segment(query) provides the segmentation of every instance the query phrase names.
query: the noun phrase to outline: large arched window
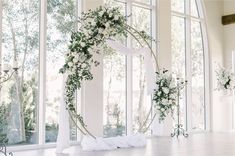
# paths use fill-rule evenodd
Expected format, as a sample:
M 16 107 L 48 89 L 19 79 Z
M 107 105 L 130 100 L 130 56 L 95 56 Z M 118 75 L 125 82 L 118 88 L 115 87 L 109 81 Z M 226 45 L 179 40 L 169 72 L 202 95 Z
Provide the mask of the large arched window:
M 144 68 L 143 63 L 143 57 L 139 56 L 133 56 L 135 57 L 121 55 L 114 52 L 110 52 L 104 56 L 104 117 L 103 115 L 104 123 L 104 136 L 108 137 L 112 136 L 130 134 L 137 131 L 143 123 L 150 108 L 151 104 L 151 97 L 147 95 L 146 86 L 146 81 Z M 120 7 L 124 15 L 130 16 L 127 22 L 134 27 L 147 32 L 152 36 L 153 32 L 155 1 L 153 0 L 112 0 L 111 2 L 112 4 Z M 139 46 L 134 39 L 128 38 L 123 40 L 124 44 L 129 47 L 133 47 L 137 48 Z M 110 0 L 105 1 L 110 3 Z
M 197 131 L 204 130 L 208 129 L 209 122 L 208 105 L 209 105 L 208 98 L 208 62 L 208 58 L 207 37 L 205 29 L 205 19 L 203 13 L 203 9 L 201 0 L 172 0 L 172 23 L 171 27 L 172 39 L 172 70 L 175 76 L 182 77 L 188 80 L 188 85 L 183 97 L 181 100 L 181 120 L 186 126 L 189 131 Z
M 49 142 L 55 142 L 57 138 L 58 128 L 58 113 L 62 95 L 62 74 L 59 74 L 59 68 L 63 65 L 64 55 L 67 50 L 67 45 L 70 38 L 71 31 L 77 30 L 77 26 L 76 22 L 79 12 L 81 11 L 80 6 L 81 0 L 1 0 L 0 3 L 0 40 L 1 38 L 0 47 L 0 62 L 3 64 L 8 63 L 12 65 L 13 59 L 17 60 L 20 68 L 18 74 L 15 74 L 12 79 L 2 84 L 0 99 L 0 143 L 4 143 L 8 145 L 19 145 L 36 144 L 43 145 Z M 77 132 L 75 127 L 71 125 L 71 140 L 77 140 Z M 1 70 L 4 67 L 0 66 Z

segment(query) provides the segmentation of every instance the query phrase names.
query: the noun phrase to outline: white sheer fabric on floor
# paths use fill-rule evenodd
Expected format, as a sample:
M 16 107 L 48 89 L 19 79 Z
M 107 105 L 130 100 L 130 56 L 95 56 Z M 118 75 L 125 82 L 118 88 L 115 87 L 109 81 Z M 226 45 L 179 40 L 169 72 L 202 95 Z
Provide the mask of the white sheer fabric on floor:
M 83 150 L 93 151 L 94 150 L 110 150 L 119 148 L 138 147 L 142 147 L 146 145 L 146 139 L 144 135 L 142 134 L 135 134 L 135 135 L 119 137 L 107 138 L 97 138 L 96 140 L 90 137 L 86 136 L 83 139 L 81 143 Z M 151 55 L 150 49 L 147 48 L 133 49 L 125 47 L 121 44 L 117 42 L 108 39 L 107 43 L 109 46 L 118 52 L 124 55 L 131 55 L 133 56 L 140 55 L 144 56 L 144 63 L 146 75 L 147 85 L 147 92 L 150 96 L 152 94 L 155 88 L 155 73 L 153 61 Z M 57 147 L 56 152 L 58 153 L 62 153 L 64 149 L 69 147 L 70 134 L 69 125 L 69 117 L 67 109 L 66 111 L 66 106 L 63 98 L 61 102 L 59 116 L 59 129 L 57 141 Z M 65 85 L 66 76 L 62 77 L 64 78 L 63 89 Z M 64 97 L 64 92 L 62 96 Z
M 144 134 L 134 134 L 136 135 L 125 136 L 121 136 L 106 138 L 97 138 L 95 139 L 91 137 L 87 136 L 84 137 L 81 143 L 82 149 L 86 151 L 90 151 L 109 150 L 114 150 L 120 148 L 140 147 L 145 147 L 146 145 L 146 138 Z

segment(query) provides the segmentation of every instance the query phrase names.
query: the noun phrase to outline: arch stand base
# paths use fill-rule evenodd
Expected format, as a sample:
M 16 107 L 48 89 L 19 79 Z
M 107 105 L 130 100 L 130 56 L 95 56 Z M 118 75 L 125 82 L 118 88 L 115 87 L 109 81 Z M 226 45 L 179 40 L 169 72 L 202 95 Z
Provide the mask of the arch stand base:
M 0 144 L 0 155 L 3 154 L 5 156 L 13 156 L 13 153 L 12 152 L 8 153 L 7 154 L 7 149 L 6 145 L 2 144 Z
M 174 130 L 174 131 L 175 132 L 171 133 L 171 137 L 172 137 L 176 136 L 177 138 L 181 135 L 182 135 L 186 138 L 189 136 L 185 130 L 183 129 L 183 125 L 181 124 L 176 124 Z

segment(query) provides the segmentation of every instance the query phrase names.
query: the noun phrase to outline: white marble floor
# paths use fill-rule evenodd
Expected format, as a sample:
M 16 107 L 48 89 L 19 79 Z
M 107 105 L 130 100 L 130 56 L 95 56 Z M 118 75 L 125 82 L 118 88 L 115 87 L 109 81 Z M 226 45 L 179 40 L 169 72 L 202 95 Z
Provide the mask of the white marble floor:
M 190 135 L 188 139 L 182 138 L 177 139 L 175 138 L 173 139 L 169 137 L 157 137 L 148 139 L 147 148 L 143 148 L 119 149 L 114 151 L 107 151 L 85 152 L 83 151 L 77 146 L 72 147 L 65 151 L 65 154 L 55 154 L 55 149 L 34 150 L 30 151 L 18 152 L 14 152 L 14 156 L 235 156 L 235 133 L 204 133 L 202 134 L 198 134 Z

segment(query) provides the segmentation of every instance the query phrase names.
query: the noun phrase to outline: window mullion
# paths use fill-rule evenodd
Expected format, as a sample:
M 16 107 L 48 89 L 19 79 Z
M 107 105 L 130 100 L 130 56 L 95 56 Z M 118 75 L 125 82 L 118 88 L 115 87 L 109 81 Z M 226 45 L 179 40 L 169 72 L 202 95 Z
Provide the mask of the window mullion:
M 47 0 L 41 0 L 40 3 L 40 43 L 39 54 L 40 59 L 39 64 L 40 62 L 39 71 L 39 102 L 38 111 L 39 109 L 38 116 L 38 121 L 39 139 L 39 144 L 45 144 L 45 115 L 46 105 L 45 101 L 46 97 L 46 37 L 47 19 Z
M 187 88 L 186 103 L 186 126 L 188 131 L 190 131 L 192 128 L 192 84 L 191 67 L 191 20 L 189 16 L 186 16 L 186 78 L 188 82 Z M 190 0 L 187 0 L 186 3 L 186 14 L 189 14 L 190 12 Z
M 132 134 L 133 121 L 132 120 L 132 114 L 133 96 L 133 86 L 132 81 L 133 77 L 132 70 L 132 56 L 125 56 L 127 57 L 126 61 L 127 65 L 126 69 L 127 79 L 126 83 L 127 87 L 127 93 L 126 110 L 126 125 L 127 135 Z M 132 13 L 132 5 L 131 0 L 127 0 L 126 7 L 126 14 L 129 15 Z M 131 47 L 131 39 L 129 36 L 127 39 L 127 46 L 130 47 Z M 130 18 L 127 22 L 128 25 L 132 25 L 132 19 Z
M 0 36 L 0 42 L 1 40 L 0 45 L 0 65 L 1 63 L 0 68 L 0 72 L 2 68 L 1 64 L 2 66 L 2 26 L 3 12 L 3 6 L 2 2 L 3 4 L 2 0 L 0 2 L 0 33 L 1 31 Z M 0 95 L 0 101 L 1 99 L 1 93 Z

